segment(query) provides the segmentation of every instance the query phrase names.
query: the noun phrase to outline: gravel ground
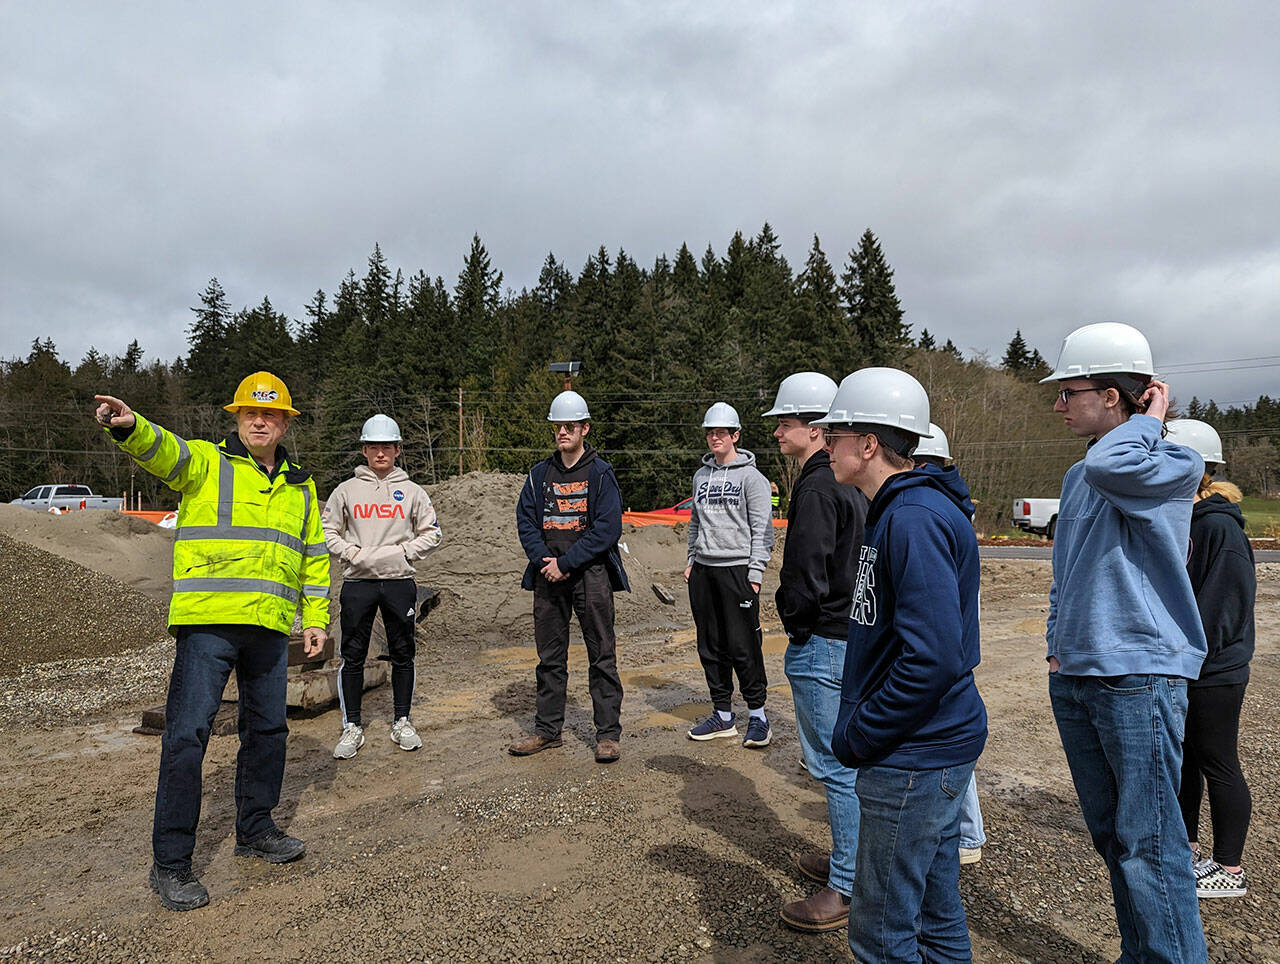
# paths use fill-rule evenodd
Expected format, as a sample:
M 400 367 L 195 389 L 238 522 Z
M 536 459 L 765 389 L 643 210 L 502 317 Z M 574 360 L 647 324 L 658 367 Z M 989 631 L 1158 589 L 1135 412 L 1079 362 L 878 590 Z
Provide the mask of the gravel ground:
M 129 704 L 122 676 L 105 685 L 79 663 L 53 664 L 0 696 L 11 720 L 16 700 L 73 699 L 80 688 L 113 694 L 78 723 L 45 728 L 0 723 L 0 958 L 56 961 L 404 960 L 409 961 L 848 961 L 845 934 L 798 935 L 779 924 L 778 906 L 812 891 L 793 863 L 796 854 L 828 844 L 821 790 L 797 765 L 799 754 L 777 636 L 765 637 L 775 744 L 756 753 L 727 740 L 695 745 L 683 737 L 688 721 L 707 707 L 689 629 L 623 637 L 619 659 L 625 685 L 623 759 L 605 768 L 592 762 L 593 734 L 581 646 L 574 647 L 564 748 L 517 760 L 503 748 L 528 728 L 532 714 L 534 653 L 526 638 L 498 648 L 432 637 L 427 621 L 414 713 L 427 745 L 414 755 L 401 752 L 388 740 L 389 687 L 371 691 L 366 700 L 367 744 L 352 762 L 331 759 L 341 720 L 336 710 L 291 719 L 288 766 L 277 821 L 309 842 L 305 860 L 277 867 L 233 857 L 235 737 L 214 737 L 210 743 L 195 868 L 214 898 L 208 907 L 184 916 L 165 912 L 145 887 L 159 740 L 129 734 L 141 703 Z M 984 662 L 978 678 L 991 718 L 991 740 L 980 764 L 979 783 L 989 839 L 982 861 L 961 874 L 976 961 L 1103 963 L 1119 954 L 1105 870 L 1089 845 L 1048 708 L 1040 638 L 1048 579 L 1044 562 L 1003 562 L 983 566 Z M 1276 783 L 1280 686 L 1280 566 L 1260 567 L 1259 651 L 1246 703 L 1242 755 L 1254 789 L 1254 821 L 1248 847 L 1249 897 L 1202 905 L 1213 962 L 1280 962 L 1280 913 L 1275 902 L 1280 796 Z M 120 667 L 147 664 L 146 679 L 164 678 L 166 651 L 160 646 L 122 657 Z

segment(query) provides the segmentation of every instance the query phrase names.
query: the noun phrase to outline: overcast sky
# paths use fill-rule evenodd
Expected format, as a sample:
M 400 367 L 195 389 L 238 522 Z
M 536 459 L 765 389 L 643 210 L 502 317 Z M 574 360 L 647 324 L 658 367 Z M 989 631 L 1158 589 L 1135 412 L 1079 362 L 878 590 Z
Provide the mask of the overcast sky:
M 33 337 L 50 337 L 73 365 L 91 344 L 114 355 L 136 337 L 150 358 L 183 355 L 191 304 L 215 275 L 237 309 L 265 296 L 296 320 L 317 287 L 332 292 L 350 267 L 361 275 L 376 241 L 394 267 L 455 279 L 473 233 L 479 234 L 510 288 L 532 285 L 548 251 L 576 272 L 599 245 L 625 249 L 644 266 L 687 241 L 696 254 L 771 222 L 797 272 L 815 233 L 838 270 L 865 227 L 879 235 L 911 326 L 998 359 L 1016 328 L 1052 362 L 1067 330 L 1096 320 L 1125 320 L 1145 331 L 1178 396 L 1241 402 L 1280 390 L 1280 5 L 1270 0 L 1218 4 L 1163 2 L 787 4 L 727 2 L 295 3 L 47 3 L 0 5 L 0 358 L 26 355 Z

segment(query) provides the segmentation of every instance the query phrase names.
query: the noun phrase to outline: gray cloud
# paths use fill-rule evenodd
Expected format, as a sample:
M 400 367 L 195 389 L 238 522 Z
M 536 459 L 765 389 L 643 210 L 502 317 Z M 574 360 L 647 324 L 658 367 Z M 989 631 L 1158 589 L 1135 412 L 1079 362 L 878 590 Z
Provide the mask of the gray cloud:
M 696 252 L 770 221 L 797 267 L 815 231 L 837 266 L 866 226 L 879 234 L 913 325 L 998 358 L 1016 327 L 1051 360 L 1066 330 L 1104 317 L 1130 321 L 1150 335 L 1159 365 L 1280 354 L 1280 187 L 1274 38 L 1280 9 L 1261 1 L 1227 5 L 879 3 L 816 10 L 805 4 L 520 3 L 222 4 L 213 9 L 157 4 L 12 4 L 0 9 L 0 29 L 10 42 L 0 65 L 0 215 L 0 356 L 22 355 L 35 335 L 50 336 L 73 362 L 92 344 L 115 353 L 136 336 L 151 355 L 179 355 L 196 293 L 216 274 L 238 306 L 267 296 L 295 318 L 318 286 L 330 290 L 380 242 L 393 265 L 454 278 L 473 232 L 479 232 L 509 286 L 531 284 L 548 250 L 575 268 L 601 244 L 625 248 L 643 264 L 687 241 Z M 1177 392 L 1238 402 L 1276 391 L 1276 368 L 1177 376 Z

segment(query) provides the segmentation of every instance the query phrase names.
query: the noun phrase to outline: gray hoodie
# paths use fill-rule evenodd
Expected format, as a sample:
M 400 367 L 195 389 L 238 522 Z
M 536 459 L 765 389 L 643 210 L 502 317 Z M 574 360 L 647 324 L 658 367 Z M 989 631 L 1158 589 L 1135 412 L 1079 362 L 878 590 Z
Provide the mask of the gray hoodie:
M 442 540 L 434 508 L 426 492 L 410 480 L 402 468 L 394 467 L 385 479 L 379 479 L 367 465 L 355 468 L 354 477 L 341 483 L 330 496 L 321 516 L 328 550 L 342 560 L 345 579 L 397 579 L 414 577 L 413 563 L 421 559 Z
M 774 541 L 769 483 L 756 467 L 754 453 L 740 449 L 732 462 L 724 466 L 717 465 L 713 453 L 706 453 L 693 479 L 693 501 L 688 533 L 688 562 L 714 566 L 747 565 L 749 581 L 759 583 L 768 564 Z

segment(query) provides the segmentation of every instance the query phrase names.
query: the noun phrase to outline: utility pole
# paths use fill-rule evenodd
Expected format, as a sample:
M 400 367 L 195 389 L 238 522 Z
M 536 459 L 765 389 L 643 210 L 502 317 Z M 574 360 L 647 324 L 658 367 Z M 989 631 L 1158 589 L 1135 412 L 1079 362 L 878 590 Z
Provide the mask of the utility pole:
M 458 433 L 458 471 L 459 477 L 462 473 L 463 463 L 463 391 L 460 385 L 458 391 L 459 424 Z

